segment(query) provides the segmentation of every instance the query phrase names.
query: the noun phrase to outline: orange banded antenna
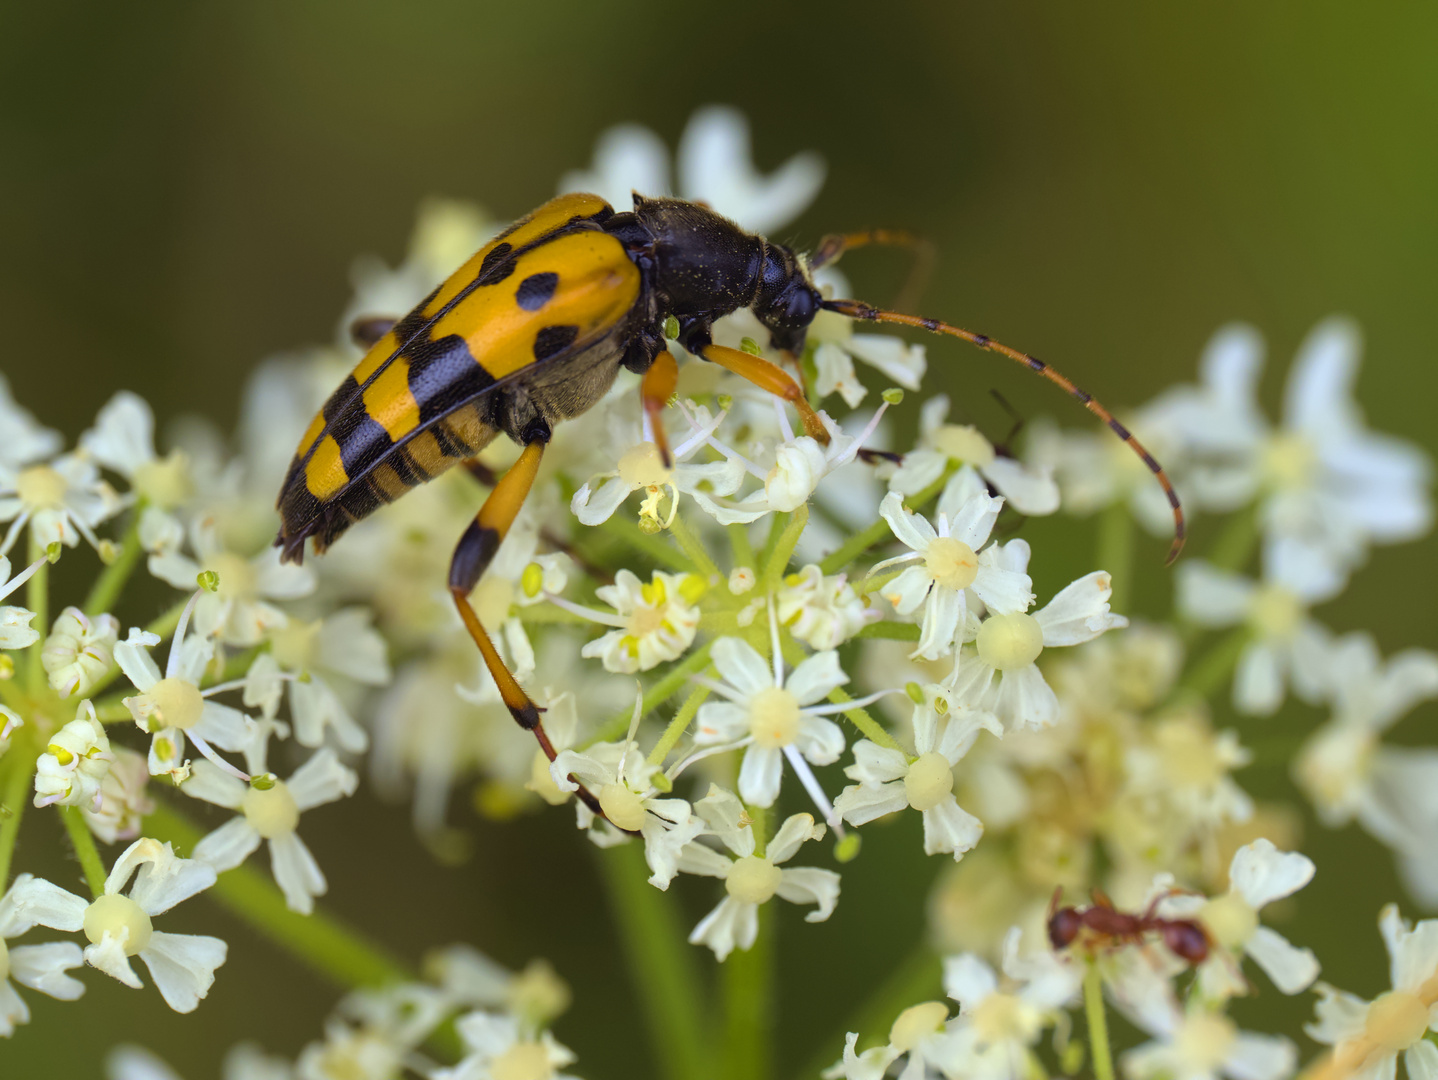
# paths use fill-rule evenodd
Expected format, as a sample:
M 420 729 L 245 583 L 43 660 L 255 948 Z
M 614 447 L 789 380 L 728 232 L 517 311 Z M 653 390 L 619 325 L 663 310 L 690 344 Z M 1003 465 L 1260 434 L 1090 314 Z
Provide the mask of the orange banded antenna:
M 977 333 L 937 320 L 876 308 L 856 300 L 827 300 L 822 303 L 823 308 L 856 320 L 903 325 L 961 339 L 979 348 L 1002 355 L 1056 384 L 1102 421 L 1140 457 L 1162 486 L 1172 510 L 1174 522 L 1174 540 L 1164 563 L 1172 565 L 1183 548 L 1186 537 L 1186 522 L 1179 498 L 1165 471 L 1138 439 L 1099 402 L 1043 361 Z

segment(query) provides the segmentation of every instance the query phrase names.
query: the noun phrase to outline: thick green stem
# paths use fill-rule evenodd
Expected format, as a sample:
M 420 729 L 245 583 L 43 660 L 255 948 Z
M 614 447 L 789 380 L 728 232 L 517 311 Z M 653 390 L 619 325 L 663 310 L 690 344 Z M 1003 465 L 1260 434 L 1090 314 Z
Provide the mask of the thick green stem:
M 892 537 L 892 533 L 887 522 L 881 518 L 857 533 L 818 564 L 825 575 L 836 573 L 844 569 L 859 556 L 874 546 Z M 953 469 L 948 469 L 941 478 L 915 495 L 904 500 L 911 509 L 920 509 L 939 494 L 944 488 Z
M 701 672 L 709 663 L 710 644 L 706 643 L 694 651 L 684 660 L 673 667 L 646 691 L 644 697 L 644 715 L 648 714 L 666 702 L 682 689 L 693 676 Z M 590 738 L 582 743 L 579 749 L 583 749 L 600 742 L 614 741 L 624 736 L 632 719 L 632 708 L 617 713 L 601 725 Z
M 111 610 L 121 594 L 142 552 L 139 533 L 140 520 L 145 508 L 144 500 L 140 500 L 132 509 L 128 526 L 115 559 L 97 578 L 82 606 L 82 610 L 89 615 L 97 615 Z
M 710 584 L 715 584 L 721 576 L 717 566 L 695 533 L 689 527 L 682 514 L 677 514 L 670 526 L 670 531 L 684 553 L 693 562 L 695 570 Z
M 755 563 L 755 554 L 749 537 L 747 525 L 735 522 L 727 526 L 733 557 L 733 566 L 738 567 L 747 567 L 758 572 Z
M 107 874 L 93 836 L 84 819 L 81 809 L 76 806 L 61 806 L 60 814 L 72 847 L 81 867 L 92 896 L 98 897 L 103 893 Z
M 1246 626 L 1240 626 L 1217 641 L 1210 649 L 1191 664 L 1170 699 L 1191 696 L 1205 699 L 1215 692 L 1233 672 L 1243 652 L 1252 640 L 1252 631 Z
M 775 954 L 774 941 L 774 900 L 758 907 L 758 934 L 751 949 L 730 953 L 721 969 L 724 1016 L 722 1077 L 749 1080 L 766 1080 L 771 1074 L 773 1062 Z
M 6 890 L 20 825 L 27 802 L 31 780 L 34 774 L 35 755 L 29 748 L 18 745 L 18 736 L 11 748 L 0 761 L 0 775 L 3 779 L 3 789 L 0 793 L 0 842 L 0 895 Z
M 787 517 L 782 530 L 766 544 L 762 585 L 765 591 L 771 591 L 776 588 L 795 551 L 809 518 L 808 505 L 804 504 Z M 776 529 L 780 518 L 776 517 Z
M 694 688 L 649 754 L 648 762 L 653 765 L 661 765 L 683 734 L 710 692 L 708 687 L 700 685 Z
M 648 884 L 642 844 L 628 843 L 606 850 L 596 849 L 596 855 L 627 960 L 662 1074 L 675 1080 L 702 1080 L 712 1074 L 701 1017 L 704 1013 L 694 961 L 677 910 L 677 900 Z
M 1123 613 L 1127 611 L 1131 587 L 1135 536 L 1132 516 L 1126 501 L 1117 500 L 1104 510 L 1099 519 L 1096 557 L 1097 568 L 1110 574 L 1112 591 L 1110 606 L 1113 611 Z
M 262 872 L 247 864 L 223 873 L 206 894 L 277 945 L 288 950 L 318 973 L 344 988 L 378 986 L 410 979 L 414 976 L 401 962 L 336 918 L 317 908 L 310 917 L 289 910 L 278 887 Z M 145 835 L 172 842 L 182 853 L 191 851 L 203 833 L 173 808 L 159 803 L 145 821 Z
M 856 638 L 881 639 L 917 642 L 921 634 L 921 626 L 913 623 L 903 623 L 888 621 L 881 621 L 866 625 L 855 636 Z
M 1096 1080 L 1114 1080 L 1114 1069 L 1107 1028 L 1101 976 L 1097 965 L 1091 963 L 1084 979 L 1084 996 L 1086 1020 L 1090 1039 L 1092 1062 Z
M 39 633 L 41 641 L 25 650 L 27 661 L 27 684 L 32 695 L 40 693 L 48 684 L 42 661 L 43 653 L 41 645 L 50 631 L 48 586 L 49 562 L 44 561 L 26 583 L 26 606 L 35 613 L 31 624 Z M 28 545 L 30 562 L 40 559 L 47 554 L 33 537 L 33 523 Z

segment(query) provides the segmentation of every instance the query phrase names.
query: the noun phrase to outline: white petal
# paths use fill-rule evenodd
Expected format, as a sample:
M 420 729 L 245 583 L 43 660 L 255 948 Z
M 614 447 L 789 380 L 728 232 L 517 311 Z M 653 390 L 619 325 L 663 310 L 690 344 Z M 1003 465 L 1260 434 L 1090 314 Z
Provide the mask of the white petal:
M 227 946 L 224 941 L 210 936 L 165 933 L 155 930 L 147 947 L 138 954 L 149 970 L 157 988 L 168 1005 L 176 1012 L 187 1013 L 194 1010 L 213 984 L 215 969 L 224 963 L 227 955 Z
M 163 1060 L 141 1046 L 121 1045 L 113 1048 L 106 1057 L 106 1080 L 182 1080 Z
M 655 133 L 639 125 L 627 124 L 610 128 L 602 134 L 596 146 L 593 170 L 568 172 L 560 181 L 559 192 L 594 192 L 623 212 L 631 206 L 631 192 L 636 191 L 645 195 L 660 196 L 672 193 L 668 177 L 668 151 L 666 145 Z
M 932 660 L 940 658 L 952 651 L 965 618 L 967 605 L 964 591 L 935 586 L 930 592 L 924 614 L 919 641 L 913 655 Z
M 922 813 L 924 832 L 924 849 L 926 854 L 952 853 L 956 861 L 965 853 L 977 844 L 983 833 L 983 824 L 978 818 L 959 807 L 955 798 L 951 795 Z
M 6 927 L 6 936 L 18 936 L 36 925 L 71 932 L 81 931 L 88 902 L 50 882 L 27 873 L 18 876 L 4 898 L 13 906 Z
M 693 875 L 726 878 L 732 867 L 732 861 L 706 845 L 698 842 L 691 842 L 681 849 L 677 861 L 680 872 Z
M 1353 420 L 1355 408 L 1352 397 L 1352 385 L 1357 372 L 1361 343 L 1360 331 L 1351 320 L 1335 316 L 1318 324 L 1301 345 L 1298 356 L 1290 372 L 1284 395 L 1283 413 L 1286 426 L 1322 435 L 1335 426 L 1345 426 Z
M 188 796 L 233 810 L 240 810 L 248 787 L 243 781 L 225 772 L 207 760 L 200 760 L 193 764 L 190 775 L 181 786 L 181 790 Z
M 911 549 L 922 553 L 937 535 L 933 528 L 925 518 L 906 509 L 903 505 L 903 497 L 897 493 L 890 492 L 881 502 L 880 515 L 888 523 L 896 538 Z
M 907 757 L 899 750 L 880 746 L 868 740 L 860 740 L 853 745 L 855 764 L 846 768 L 845 773 L 851 778 L 871 784 L 878 784 L 903 778 L 908 771 Z
M 1024 668 L 1006 671 L 1001 675 L 993 710 L 1007 728 L 1020 727 L 1043 727 L 1052 724 L 1058 716 L 1058 701 L 1036 664 Z
M 144 693 L 163 677 L 146 647 L 159 644 L 161 639 L 156 635 L 131 627 L 127 640 L 114 646 L 113 656 L 121 670 L 136 688 Z
M 1294 946 L 1285 938 L 1270 928 L 1259 925 L 1245 945 L 1245 950 L 1268 975 L 1280 992 L 1292 995 L 1307 989 L 1316 979 L 1320 970 L 1319 962 L 1311 950 Z
M 804 916 L 807 922 L 827 921 L 836 906 L 840 891 L 840 874 L 825 869 L 806 867 L 782 869 L 777 895 L 789 902 L 797 904 L 818 904 L 817 909 Z
M 1233 682 L 1232 695 L 1235 708 L 1241 713 L 1257 716 L 1270 716 L 1279 708 L 1284 696 L 1284 671 L 1281 655 L 1272 643 L 1256 640 L 1246 647 L 1240 655 Z
M 995 563 L 995 556 L 991 556 L 988 550 L 979 555 L 978 573 L 971 588 L 991 612 L 1008 614 L 1017 613 L 1026 613 L 1035 600 L 1030 575 L 1000 568 Z M 1012 547 L 1016 540 L 1005 546 Z
M 288 788 L 298 807 L 302 811 L 352 795 L 358 787 L 358 776 L 354 771 L 341 763 L 333 749 L 327 747 L 319 750 L 291 776 L 287 783 Z
M 129 893 L 130 897 L 150 915 L 157 915 L 213 885 L 216 879 L 216 871 L 210 866 L 193 859 L 174 857 L 167 843 L 164 847 L 164 855 L 151 862 L 142 862 Z M 118 870 L 126 872 L 121 868 L 127 853 L 121 855 L 106 884 L 106 891 L 119 891 L 111 888 Z M 131 850 L 148 841 L 142 840 L 131 846 Z
M 86 946 L 83 951 L 84 960 L 91 966 L 111 976 L 125 985 L 138 990 L 144 985 L 131 966 L 123 943 L 107 930 L 99 942 Z
M 313 911 L 313 897 L 325 894 L 328 885 L 312 853 L 294 831 L 269 839 L 273 875 L 286 898 L 287 905 L 291 910 L 307 915 Z
M 1239 1032 L 1229 1053 L 1223 1064 L 1223 1072 L 1234 1080 L 1282 1080 L 1292 1074 L 1296 1065 L 1297 1053 L 1294 1044 L 1284 1037 Z
M 742 761 L 738 781 L 738 792 L 745 802 L 761 807 L 770 807 L 777 798 L 780 790 L 782 769 L 782 754 L 779 749 L 751 744 L 745 751 Z
M 1076 645 L 1090 640 L 1107 630 L 1127 626 L 1127 618 L 1110 613 L 1109 604 L 1112 592 L 1111 577 L 1106 571 L 1095 571 L 1073 582 L 1054 596 L 1052 600 L 1034 615 L 1043 630 L 1044 647 Z
M 1413 1044 L 1404 1052 L 1404 1063 L 1410 1080 L 1438 1080 L 1438 1048 L 1433 1042 L 1423 1039 Z
M 823 717 L 801 716 L 795 744 L 805 758 L 815 765 L 826 765 L 838 760 L 845 748 L 845 740 L 842 729 L 835 723 Z
M 192 851 L 193 858 L 209 865 L 217 872 L 229 870 L 239 865 L 259 847 L 261 836 L 243 815 L 233 818 L 201 839 Z
M 28 1023 L 30 1019 L 30 1011 L 23 999 L 15 990 L 8 980 L 0 980 L 0 1037 L 8 1038 L 12 1036 L 17 1025 Z
M 949 522 L 949 536 L 967 545 L 975 551 L 979 551 L 987 541 L 995 521 L 1004 503 L 1004 498 L 997 498 L 981 493 L 973 496 L 955 510 Z
M 12 947 L 9 953 L 11 977 L 21 984 L 61 1000 L 76 1000 L 84 993 L 85 987 L 82 982 L 65 974 L 68 970 L 83 966 L 84 960 L 81 948 L 73 942 L 54 942 L 42 944 Z
M 924 603 L 933 585 L 933 580 L 923 565 L 914 565 L 905 569 L 891 582 L 883 586 L 882 596 L 893 605 L 899 615 L 909 615 Z
M 788 224 L 812 202 L 824 180 L 825 167 L 821 157 L 812 153 L 796 154 L 766 178 L 752 170 L 747 119 L 738 110 L 725 106 L 710 106 L 696 111 L 681 138 L 677 158 L 679 186 L 686 198 L 701 201 L 750 230 L 765 233 Z
M 253 723 L 243 712 L 211 700 L 206 700 L 199 720 L 192 729 L 197 736 L 220 749 L 232 752 L 242 750 L 254 736 Z
M 746 707 L 725 701 L 709 701 L 702 704 L 696 716 L 695 741 L 698 746 L 732 741 L 750 733 L 750 713 Z
M 748 950 L 758 935 L 757 905 L 740 902 L 727 895 L 693 930 L 688 939 L 690 944 L 703 944 L 712 949 L 717 959 L 722 962 L 735 947 Z
M 905 790 L 902 783 L 891 782 L 883 785 L 863 784 L 846 787 L 834 801 L 835 811 L 846 821 L 855 826 L 863 825 L 881 816 L 901 811 L 908 806 Z
M 767 848 L 766 857 L 771 862 L 776 864 L 786 862 L 795 855 L 804 841 L 821 838 L 825 830 L 823 826 L 816 824 L 812 816 L 806 813 L 792 815 L 785 820 Z
M 925 346 L 918 344 L 911 344 L 891 335 L 879 334 L 853 333 L 844 346 L 850 354 L 877 369 L 891 381 L 908 390 L 918 391 L 927 367 Z
M 1012 458 L 997 457 L 981 470 L 1012 507 L 1020 513 L 1031 516 L 1054 514 L 1060 507 L 1060 490 L 1053 478 L 1053 468 L 1049 466 L 1029 465 Z
M 945 995 L 960 1003 L 963 1012 L 968 1013 L 975 1009 L 998 988 L 997 976 L 991 967 L 976 955 L 968 953 L 944 959 L 943 966 L 943 982 Z
M 732 686 L 745 695 L 752 695 L 775 686 L 773 670 L 762 656 L 746 642 L 738 638 L 726 637 L 715 640 L 711 650 L 711 657 L 721 676 Z
M 591 490 L 590 484 L 586 484 L 577 491 L 571 501 L 571 510 L 582 524 L 593 526 L 608 520 L 625 500 L 634 487 L 618 477 L 609 477 L 597 490 Z
M 1200 625 L 1210 627 L 1224 627 L 1237 624 L 1246 617 L 1253 603 L 1254 587 L 1251 581 L 1239 574 L 1219 569 L 1200 559 L 1189 559 L 1181 562 L 1177 568 L 1177 607 L 1184 616 Z
M 1233 887 L 1239 891 L 1248 905 L 1256 910 L 1276 900 L 1290 895 L 1305 886 L 1312 878 L 1315 872 L 1314 863 L 1299 852 L 1280 852 L 1268 839 L 1260 838 L 1235 852 L 1230 869 L 1230 877 Z
M 784 685 L 794 696 L 801 706 L 814 704 L 823 700 L 834 690 L 850 681 L 840 666 L 837 652 L 830 650 L 814 654 L 803 661 L 786 677 Z

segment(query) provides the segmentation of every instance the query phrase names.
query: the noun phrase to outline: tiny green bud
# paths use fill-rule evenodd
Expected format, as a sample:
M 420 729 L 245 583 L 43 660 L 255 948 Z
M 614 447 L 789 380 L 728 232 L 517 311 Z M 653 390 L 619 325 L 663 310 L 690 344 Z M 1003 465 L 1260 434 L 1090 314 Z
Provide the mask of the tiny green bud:
M 46 559 L 49 564 L 53 564 L 59 561 L 62 551 L 62 545 L 58 540 L 48 545 L 45 550 Z
M 916 704 L 920 705 L 924 704 L 924 695 L 921 687 L 916 681 L 909 681 L 905 687 L 905 692 L 910 699 Z
M 1084 1044 L 1079 1040 L 1071 1040 L 1063 1049 L 1059 1057 L 1059 1067 L 1062 1074 L 1068 1076 L 1073 1076 L 1077 1074 L 1082 1066 L 1085 1055 Z
M 105 538 L 100 540 L 97 546 L 97 553 L 102 563 L 107 566 L 113 564 L 118 557 L 118 549 L 112 540 Z
M 654 535 L 661 531 L 663 527 L 657 519 L 652 517 L 641 517 L 638 523 L 638 526 L 641 532 L 647 535 Z
M 218 573 L 212 570 L 205 570 L 198 575 L 196 580 L 200 588 L 208 592 L 213 593 L 217 592 L 219 581 L 219 577 Z
M 762 355 L 762 350 L 756 341 L 750 337 L 746 336 L 741 339 L 740 346 L 741 351 L 756 357 Z
M 733 396 L 726 393 L 722 393 L 717 396 L 717 402 L 721 411 L 727 411 L 731 409 L 733 405 Z
M 543 587 L 543 569 L 537 562 L 532 562 L 527 565 L 522 573 L 520 582 L 523 593 L 530 598 L 538 596 Z
M 834 857 L 838 863 L 843 864 L 850 862 L 858 856 L 861 845 L 861 838 L 857 832 L 850 832 L 836 843 L 834 851 Z
M 657 791 L 667 794 L 673 791 L 673 782 L 668 776 L 661 772 L 656 772 L 650 782 Z
M 884 390 L 881 396 L 884 401 L 890 405 L 897 406 L 904 400 L 904 392 L 901 388 L 891 387 Z
M 680 332 L 680 325 L 678 320 L 675 316 L 671 315 L 665 318 L 663 329 L 663 334 L 666 339 L 671 340 L 677 340 Z
M 267 772 L 262 774 L 258 774 L 251 777 L 250 786 L 255 790 L 264 791 L 273 789 L 278 781 L 277 776 L 271 772 Z
M 296 676 L 296 681 L 306 684 L 312 683 L 312 674 L 308 671 L 304 671 Z

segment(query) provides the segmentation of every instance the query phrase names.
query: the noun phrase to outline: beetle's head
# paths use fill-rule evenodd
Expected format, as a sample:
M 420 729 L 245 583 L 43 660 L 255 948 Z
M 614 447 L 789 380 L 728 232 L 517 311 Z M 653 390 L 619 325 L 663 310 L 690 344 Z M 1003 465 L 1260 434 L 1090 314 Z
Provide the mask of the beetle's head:
M 807 329 L 821 308 L 822 298 L 802 262 L 791 249 L 781 245 L 766 243 L 758 290 L 751 309 L 762 324 L 770 330 L 772 347 L 797 353 L 802 351 Z

